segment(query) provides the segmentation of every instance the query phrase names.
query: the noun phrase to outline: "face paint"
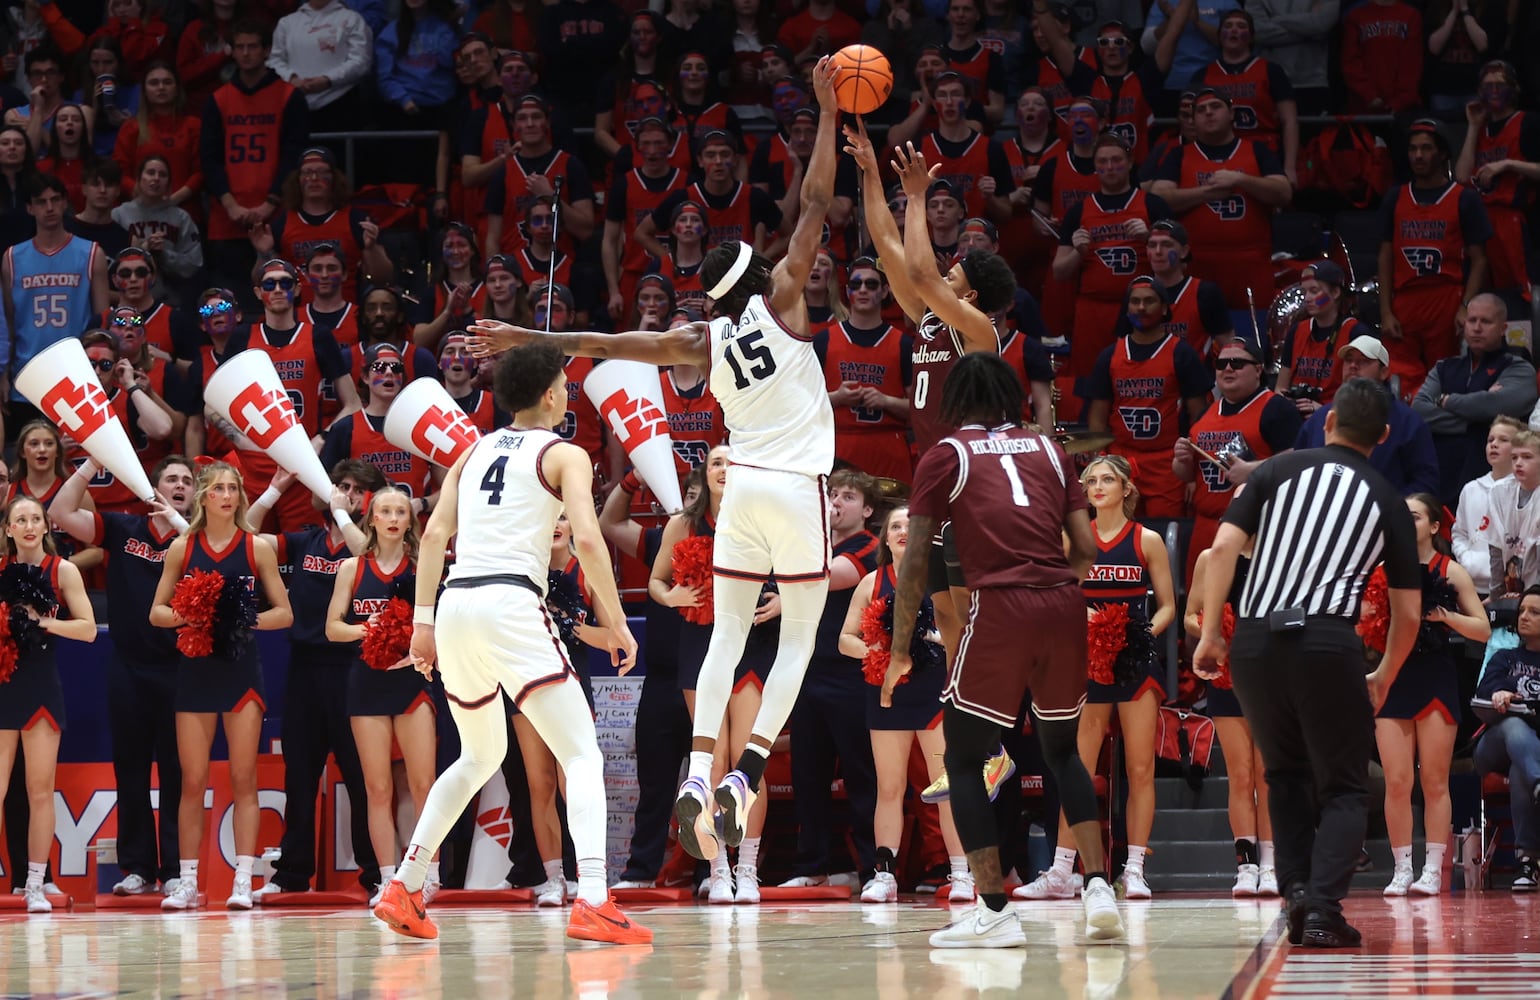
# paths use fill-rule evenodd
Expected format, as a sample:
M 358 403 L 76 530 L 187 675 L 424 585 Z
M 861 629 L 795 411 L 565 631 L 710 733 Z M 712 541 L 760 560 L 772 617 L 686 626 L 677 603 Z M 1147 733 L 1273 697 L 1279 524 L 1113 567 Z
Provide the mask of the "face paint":
M 1148 317 L 1142 312 L 1132 310 L 1127 313 L 1127 317 L 1132 327 L 1141 332 L 1152 328 L 1157 325 L 1158 319 L 1154 317 Z

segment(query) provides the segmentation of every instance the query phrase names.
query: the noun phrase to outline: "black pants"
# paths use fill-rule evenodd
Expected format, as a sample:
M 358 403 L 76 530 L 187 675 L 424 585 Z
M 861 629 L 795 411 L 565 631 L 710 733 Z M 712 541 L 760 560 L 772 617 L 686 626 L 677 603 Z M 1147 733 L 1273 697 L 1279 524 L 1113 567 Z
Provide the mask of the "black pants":
M 352 843 L 361 885 L 371 888 L 380 882 L 379 866 L 368 831 L 366 790 L 346 704 L 347 679 L 351 661 L 329 650 L 320 654 L 306 647 L 292 646 L 281 734 L 285 764 L 285 830 L 280 845 L 281 858 L 275 865 L 274 881 L 286 890 L 307 890 L 316 870 L 317 844 L 316 796 L 329 753 L 335 757 L 350 799 Z
M 874 814 L 877 796 L 877 782 L 869 732 L 865 722 L 866 685 L 858 662 L 844 658 L 812 661 L 791 718 L 791 772 L 798 829 L 798 853 L 793 872 L 795 876 L 829 874 L 830 866 L 832 802 L 831 784 L 837 771 L 844 780 L 856 863 L 863 876 L 875 869 Z
M 545 882 L 543 865 L 534 836 L 531 798 L 522 750 L 511 717 L 508 718 L 508 750 L 501 769 L 509 795 L 509 813 L 513 828 L 509 849 L 511 867 L 507 881 L 515 887 L 534 886 Z
M 659 877 L 665 860 L 669 826 L 678 787 L 680 766 L 690 749 L 693 730 L 676 672 L 662 669 L 654 671 L 650 669 L 643 680 L 635 724 L 638 795 L 629 858 L 620 879 L 631 881 L 653 881 Z
M 20 889 L 24 887 L 28 869 L 28 829 L 30 817 L 30 807 L 26 790 L 24 749 L 18 739 L 16 756 L 3 804 L 3 816 L 8 866 L 13 888 Z
M 1273 633 L 1260 621 L 1238 623 L 1230 656 L 1236 692 L 1265 765 L 1280 885 L 1288 889 L 1301 884 L 1306 890 L 1306 905 L 1311 909 L 1339 915 L 1365 837 L 1369 799 L 1368 763 L 1375 747 L 1373 713 L 1367 690 L 1361 644 L 1349 622 L 1311 620 L 1303 630 Z
M 118 792 L 117 862 L 124 875 L 136 874 L 151 883 L 176 878 L 179 873 L 178 811 L 181 791 L 181 777 L 174 712 L 175 659 L 163 666 L 114 654 L 107 667 L 107 700 L 114 774 Z M 158 832 L 150 794 L 152 764 L 158 766 L 160 824 Z

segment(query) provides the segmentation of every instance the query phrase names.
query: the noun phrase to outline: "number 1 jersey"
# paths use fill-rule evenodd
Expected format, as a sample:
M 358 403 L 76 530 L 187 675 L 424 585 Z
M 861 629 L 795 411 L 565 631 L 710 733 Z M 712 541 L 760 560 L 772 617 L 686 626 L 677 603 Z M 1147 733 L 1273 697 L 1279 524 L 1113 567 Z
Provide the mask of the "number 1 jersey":
M 823 370 L 810 337 L 803 338 L 785 326 L 762 295 L 752 297 L 737 323 L 720 317 L 710 322 L 710 388 L 722 409 L 735 464 L 816 476 L 828 474 L 834 462 L 834 415 L 828 399 Z

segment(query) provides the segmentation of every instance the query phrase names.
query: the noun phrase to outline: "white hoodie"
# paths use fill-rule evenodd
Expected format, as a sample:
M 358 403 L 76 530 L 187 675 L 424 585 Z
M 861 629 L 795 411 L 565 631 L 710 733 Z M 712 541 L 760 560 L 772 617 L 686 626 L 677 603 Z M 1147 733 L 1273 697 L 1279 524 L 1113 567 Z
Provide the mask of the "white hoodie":
M 1490 500 L 1496 481 L 1489 473 L 1464 485 L 1460 494 L 1455 521 L 1452 527 L 1453 550 L 1456 560 L 1469 572 L 1478 594 L 1490 593 L 1490 555 L 1488 549 L 1490 544 L 1501 544 L 1500 540 L 1493 542 L 1491 533 Z M 1507 482 L 1512 477 L 1504 477 L 1503 482 Z
M 304 95 L 309 108 L 314 110 L 327 106 L 341 97 L 368 74 L 373 65 L 373 36 L 362 17 L 339 0 L 331 0 L 319 9 L 307 2 L 277 22 L 268 65 L 283 81 L 293 83 L 295 78 L 325 77 L 331 83 L 326 89 Z

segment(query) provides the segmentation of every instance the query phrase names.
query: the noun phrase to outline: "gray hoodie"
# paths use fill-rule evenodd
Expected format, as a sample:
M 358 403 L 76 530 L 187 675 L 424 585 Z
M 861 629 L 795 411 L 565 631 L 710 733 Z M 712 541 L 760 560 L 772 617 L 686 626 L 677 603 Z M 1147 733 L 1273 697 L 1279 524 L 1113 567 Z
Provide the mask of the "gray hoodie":
M 131 245 L 147 249 L 149 237 L 158 233 L 165 238 L 160 250 L 155 253 L 158 268 L 165 276 L 178 280 L 187 280 L 203 267 L 204 259 L 197 225 L 185 210 L 167 203 L 151 207 L 136 199 L 112 209 L 112 219 L 130 233 Z

